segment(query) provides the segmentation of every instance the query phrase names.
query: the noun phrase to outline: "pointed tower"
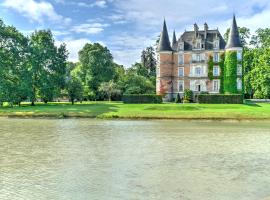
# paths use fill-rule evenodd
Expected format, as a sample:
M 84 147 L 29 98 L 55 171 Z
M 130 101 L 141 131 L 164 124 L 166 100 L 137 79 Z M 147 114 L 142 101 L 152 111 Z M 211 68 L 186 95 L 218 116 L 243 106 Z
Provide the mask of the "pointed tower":
M 240 38 L 238 28 L 236 21 L 235 15 L 233 15 L 233 18 L 232 23 L 230 29 L 229 36 L 225 49 L 225 59 L 224 80 L 224 92 L 233 94 L 237 93 L 241 93 L 243 89 L 243 84 L 242 86 L 243 80 L 242 58 L 243 49 Z
M 164 100 L 168 101 L 172 100 L 173 96 L 173 85 L 174 87 L 173 81 L 173 77 L 174 59 L 174 55 L 173 50 L 170 43 L 168 32 L 165 19 L 164 18 L 163 28 L 160 37 L 159 43 L 157 49 L 157 67 L 156 71 L 157 75 L 156 80 L 157 81 L 156 88 L 156 93 L 164 96 Z
M 230 28 L 229 37 L 225 48 L 227 49 L 236 48 L 241 48 L 242 50 L 242 46 L 239 34 L 238 27 L 236 22 L 235 15 L 233 15 L 233 20 Z
M 174 29 L 173 35 L 172 46 L 172 50 L 176 51 L 177 49 L 177 43 L 175 31 Z
M 163 29 L 161 33 L 158 47 L 157 51 L 159 52 L 164 51 L 172 51 L 172 49 L 170 43 L 169 37 L 167 29 L 167 27 L 165 19 L 164 18 Z

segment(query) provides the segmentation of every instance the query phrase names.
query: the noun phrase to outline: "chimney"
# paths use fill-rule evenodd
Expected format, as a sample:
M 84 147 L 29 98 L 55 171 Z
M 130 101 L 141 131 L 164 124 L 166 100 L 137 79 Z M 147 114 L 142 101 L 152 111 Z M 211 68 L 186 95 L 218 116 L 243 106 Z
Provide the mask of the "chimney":
M 207 23 L 205 21 L 204 26 L 204 39 L 208 38 L 207 37 L 207 32 L 209 28 Z
M 198 25 L 195 23 L 194 26 L 195 37 L 197 37 L 197 36 L 199 29 Z

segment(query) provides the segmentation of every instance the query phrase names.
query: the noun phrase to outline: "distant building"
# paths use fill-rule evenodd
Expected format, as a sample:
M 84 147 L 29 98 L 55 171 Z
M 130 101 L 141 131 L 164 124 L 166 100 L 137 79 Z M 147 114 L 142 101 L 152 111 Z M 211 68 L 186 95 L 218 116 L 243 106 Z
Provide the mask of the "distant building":
M 237 51 L 237 60 L 242 61 L 242 47 L 236 22 L 235 16 L 234 15 L 227 44 L 224 40 L 218 29 L 210 30 L 206 22 L 204 25 L 204 29 L 201 31 L 195 22 L 193 31 L 185 31 L 177 41 L 175 33 L 174 31 L 173 36 L 172 43 L 170 43 L 169 37 L 165 20 L 164 19 L 163 29 L 160 36 L 159 44 L 157 50 L 157 77 L 156 92 L 159 94 L 165 91 L 167 100 L 171 100 L 178 93 L 182 96 L 185 89 L 191 89 L 195 94 L 200 92 L 219 93 L 220 91 L 220 74 L 221 72 L 219 64 L 222 55 L 229 51 Z M 238 64 L 237 69 L 237 77 L 236 81 L 238 91 L 242 91 L 242 65 Z M 214 64 L 212 74 L 212 78 L 209 78 L 208 60 L 212 57 Z

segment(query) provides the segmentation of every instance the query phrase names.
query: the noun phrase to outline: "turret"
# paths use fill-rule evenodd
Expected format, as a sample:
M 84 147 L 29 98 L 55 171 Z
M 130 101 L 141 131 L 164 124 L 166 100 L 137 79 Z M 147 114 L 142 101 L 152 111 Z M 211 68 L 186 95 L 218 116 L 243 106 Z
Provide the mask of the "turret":
M 165 51 L 172 51 L 172 49 L 170 43 L 169 37 L 167 29 L 167 27 L 165 19 L 164 20 L 163 27 L 160 37 L 159 44 L 157 50 L 158 52 Z
M 174 29 L 173 36 L 172 44 L 172 48 L 175 52 L 177 49 L 177 43 L 175 31 Z
M 228 39 L 225 49 L 226 47 L 226 51 L 227 49 L 238 48 L 242 48 L 242 46 L 239 34 L 238 27 L 236 22 L 235 15 L 233 15 L 233 19 L 230 30 Z

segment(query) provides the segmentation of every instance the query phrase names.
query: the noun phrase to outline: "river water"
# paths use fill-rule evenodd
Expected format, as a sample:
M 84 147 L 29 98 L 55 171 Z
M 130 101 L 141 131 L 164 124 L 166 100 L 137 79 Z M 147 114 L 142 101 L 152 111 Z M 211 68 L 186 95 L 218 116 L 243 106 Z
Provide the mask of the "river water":
M 139 121 L 125 120 L 109 121 L 86 119 L 12 119 L 0 118 L 0 200 L 7 200 L 157 200 L 270 200 L 270 122 L 235 122 L 179 121 Z

